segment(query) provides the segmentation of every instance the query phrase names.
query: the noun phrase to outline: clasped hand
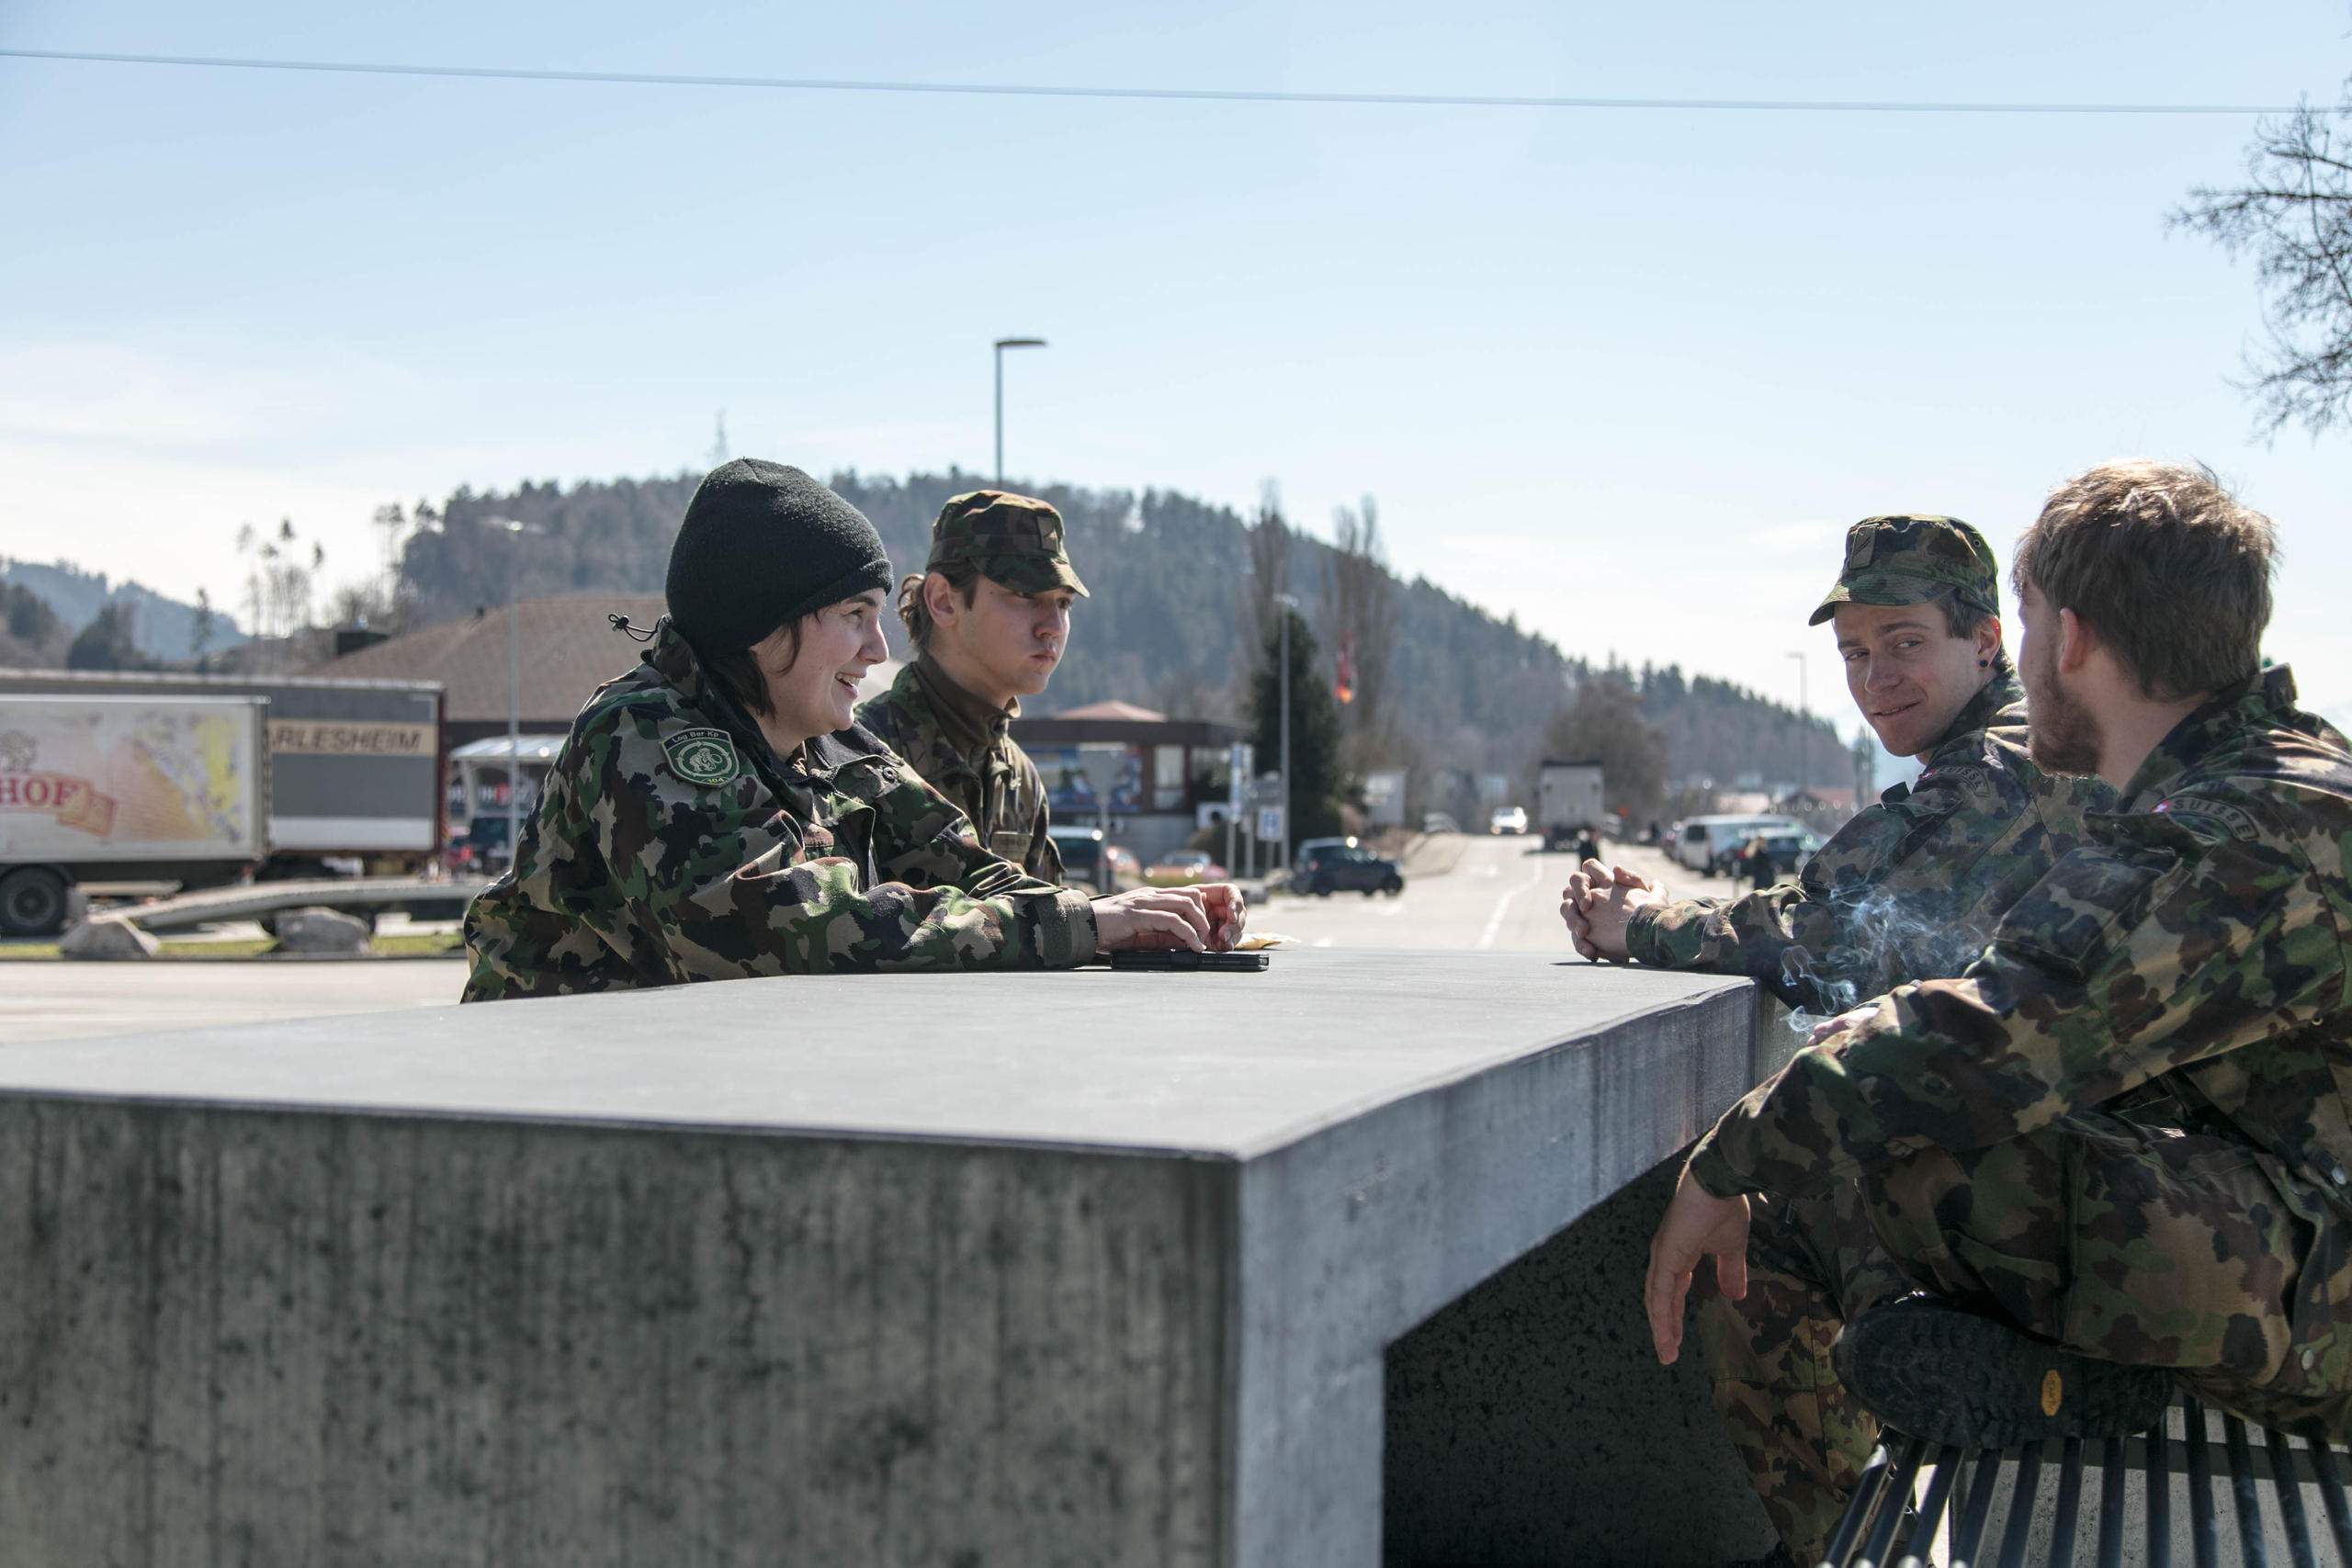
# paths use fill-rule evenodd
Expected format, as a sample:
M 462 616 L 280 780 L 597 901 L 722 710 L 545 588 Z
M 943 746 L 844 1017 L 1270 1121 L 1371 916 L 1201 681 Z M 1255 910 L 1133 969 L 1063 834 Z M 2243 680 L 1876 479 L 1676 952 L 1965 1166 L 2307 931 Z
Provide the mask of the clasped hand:
M 1585 958 L 1622 963 L 1628 959 L 1626 931 L 1633 914 L 1640 907 L 1667 902 L 1666 893 L 1640 874 L 1623 866 L 1608 866 L 1596 860 L 1586 860 L 1571 876 L 1562 894 L 1560 911 L 1577 952 Z

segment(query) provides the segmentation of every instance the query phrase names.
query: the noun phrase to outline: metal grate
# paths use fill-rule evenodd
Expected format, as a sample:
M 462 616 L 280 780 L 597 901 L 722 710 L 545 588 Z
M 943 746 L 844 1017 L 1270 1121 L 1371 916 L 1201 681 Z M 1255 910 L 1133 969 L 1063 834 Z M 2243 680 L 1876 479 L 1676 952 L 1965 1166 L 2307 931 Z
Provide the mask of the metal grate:
M 1962 1450 L 1894 1434 L 1873 1453 L 1821 1568 L 2072 1568 L 2088 1543 L 2099 1568 L 2170 1568 L 2177 1557 L 2199 1568 L 2220 1568 L 2225 1519 L 2235 1548 L 2230 1560 L 2250 1568 L 2267 1568 L 2275 1555 L 2294 1568 L 2352 1568 L 2352 1522 L 2338 1450 L 2264 1428 L 2252 1437 L 2243 1420 L 2182 1396 L 2148 1432 L 2123 1439 L 2067 1439 L 2014 1450 Z M 2084 1493 L 2096 1487 L 2095 1519 L 2085 1515 Z

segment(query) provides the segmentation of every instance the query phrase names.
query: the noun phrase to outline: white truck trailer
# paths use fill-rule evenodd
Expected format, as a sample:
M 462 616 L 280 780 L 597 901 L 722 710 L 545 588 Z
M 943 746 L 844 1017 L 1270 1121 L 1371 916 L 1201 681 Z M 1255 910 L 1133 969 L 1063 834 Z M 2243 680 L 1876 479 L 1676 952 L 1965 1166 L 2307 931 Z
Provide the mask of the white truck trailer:
M 1599 761 L 1561 761 L 1545 759 L 1538 765 L 1537 823 L 1547 852 L 1571 848 L 1579 833 L 1589 829 L 1597 835 L 1606 820 L 1602 765 Z
M 448 779 L 443 687 L 438 683 L 284 675 L 206 675 L 175 672 L 41 671 L 0 669 L 0 704 L 33 694 L 80 699 L 257 697 L 268 703 L 268 852 L 256 874 L 265 879 L 306 879 L 359 871 L 369 875 L 413 875 L 434 867 L 444 841 Z
M 254 696 L 116 697 L 0 694 L 0 935 L 40 937 L 61 930 L 69 914 L 71 887 L 81 880 L 165 880 L 195 885 L 235 879 L 268 857 L 267 699 Z

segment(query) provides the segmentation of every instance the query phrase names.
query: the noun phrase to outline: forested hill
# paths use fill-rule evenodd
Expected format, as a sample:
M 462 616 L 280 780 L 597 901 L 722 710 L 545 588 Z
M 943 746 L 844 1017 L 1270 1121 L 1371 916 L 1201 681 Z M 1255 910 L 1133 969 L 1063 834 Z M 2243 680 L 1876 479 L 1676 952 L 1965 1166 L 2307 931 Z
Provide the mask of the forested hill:
M 1039 712 L 1114 697 L 1184 716 L 1238 717 L 1243 671 L 1257 651 L 1244 647 L 1250 524 L 1238 513 L 1168 491 L 1091 491 L 1051 484 L 1034 491 L 1062 511 L 1072 561 L 1092 593 L 1078 609 L 1069 651 Z M 402 561 L 402 590 L 417 622 L 442 620 L 506 598 L 604 590 L 659 591 L 673 536 L 699 476 L 522 487 L 510 493 L 457 492 L 408 539 Z M 1519 774 L 1574 683 L 1591 673 L 1587 662 L 1420 578 L 1398 586 L 1396 632 L 1385 700 L 1404 763 Z M 1646 683 L 1661 709 L 1716 710 L 1726 696 L 1736 717 L 1717 744 L 1715 723 L 1681 722 L 1666 710 L 1648 716 L 1668 734 L 1672 773 L 1732 775 L 1796 751 L 1797 716 L 1720 682 L 1683 682 L 1679 670 Z M 933 519 L 947 498 L 989 481 L 954 470 L 899 479 L 838 473 L 827 482 L 875 522 L 899 570 L 920 569 Z M 1330 654 L 1331 547 L 1297 534 L 1291 547 L 1289 583 Z M 1815 721 L 1814 782 L 1836 784 L 1850 776 L 1834 736 Z M 492 517 L 523 522 L 531 533 L 482 526 Z M 1699 686 L 1711 701 L 1690 705 Z

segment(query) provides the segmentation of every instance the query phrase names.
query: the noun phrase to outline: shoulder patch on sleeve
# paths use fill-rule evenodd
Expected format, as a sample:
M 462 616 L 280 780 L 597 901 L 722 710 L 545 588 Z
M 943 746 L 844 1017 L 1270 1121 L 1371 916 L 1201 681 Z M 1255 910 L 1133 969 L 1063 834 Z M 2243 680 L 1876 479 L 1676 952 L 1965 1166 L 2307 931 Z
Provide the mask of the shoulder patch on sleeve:
M 2156 813 L 2168 815 L 2186 823 L 2210 826 L 2209 830 L 2216 829 L 2242 841 L 2252 842 L 2261 838 L 2260 829 L 2252 813 L 2234 804 L 2189 795 L 2181 795 L 2160 802 L 2152 808 Z
M 718 785 L 734 779 L 741 771 L 741 761 L 731 738 L 724 729 L 706 727 L 685 729 L 662 740 L 663 750 L 672 771 L 685 782 L 698 785 Z

